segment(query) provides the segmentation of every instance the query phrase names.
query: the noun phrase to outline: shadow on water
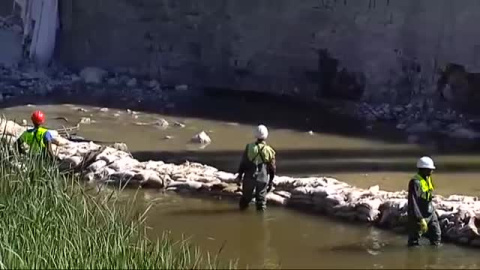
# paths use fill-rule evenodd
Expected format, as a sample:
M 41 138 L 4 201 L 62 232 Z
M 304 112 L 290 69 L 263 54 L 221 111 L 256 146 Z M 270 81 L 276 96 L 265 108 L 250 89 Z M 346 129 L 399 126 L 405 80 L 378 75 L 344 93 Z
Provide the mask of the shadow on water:
M 166 215 L 171 216 L 203 216 L 201 217 L 210 216 L 218 216 L 225 215 L 238 214 L 239 212 L 238 208 L 233 207 L 232 208 L 224 209 L 192 209 L 176 210 L 168 211 L 167 210 Z
M 326 173 L 345 172 L 383 171 L 386 172 L 411 172 L 413 163 L 417 157 L 427 153 L 414 150 L 346 150 L 341 149 L 337 150 L 283 150 L 278 156 L 277 162 L 278 166 L 279 174 L 299 174 L 306 175 Z M 201 151 L 167 152 L 147 151 L 139 151 L 132 153 L 135 158 L 141 161 L 156 160 L 163 160 L 167 162 L 180 163 L 187 161 L 206 163 L 222 170 L 229 171 L 236 171 L 241 157 L 241 151 L 210 151 L 212 152 Z M 469 162 L 461 161 L 437 161 L 443 172 L 480 172 L 480 160 L 473 159 Z M 401 160 L 388 161 L 396 158 L 404 158 Z

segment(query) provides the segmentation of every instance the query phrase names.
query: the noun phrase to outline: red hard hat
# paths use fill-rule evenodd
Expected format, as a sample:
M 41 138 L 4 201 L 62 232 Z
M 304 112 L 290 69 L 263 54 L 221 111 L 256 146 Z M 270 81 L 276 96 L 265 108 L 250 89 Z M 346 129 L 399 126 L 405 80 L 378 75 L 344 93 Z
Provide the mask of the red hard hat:
M 33 124 L 39 125 L 44 123 L 45 121 L 45 116 L 43 112 L 41 111 L 37 111 L 33 112 L 33 113 L 31 117 L 31 121 L 32 119 Z

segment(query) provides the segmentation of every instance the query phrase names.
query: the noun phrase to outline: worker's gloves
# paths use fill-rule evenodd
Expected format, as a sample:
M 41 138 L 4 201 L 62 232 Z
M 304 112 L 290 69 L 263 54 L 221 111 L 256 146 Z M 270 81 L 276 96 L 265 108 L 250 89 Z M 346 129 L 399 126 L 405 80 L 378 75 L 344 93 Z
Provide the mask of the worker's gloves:
M 426 220 L 425 219 L 421 219 L 419 223 L 420 228 L 420 232 L 423 234 L 425 234 L 428 230 L 428 225 Z

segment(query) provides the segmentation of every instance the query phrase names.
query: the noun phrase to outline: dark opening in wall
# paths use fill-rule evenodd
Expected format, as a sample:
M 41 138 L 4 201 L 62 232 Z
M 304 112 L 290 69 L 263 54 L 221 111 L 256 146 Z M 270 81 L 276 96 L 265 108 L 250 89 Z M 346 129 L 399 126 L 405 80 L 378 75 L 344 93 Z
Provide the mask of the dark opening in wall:
M 348 71 L 346 68 L 339 68 L 339 62 L 336 58 L 331 57 L 327 50 L 321 48 L 318 52 L 318 69 L 315 80 L 317 81 L 319 87 L 318 88 L 317 96 L 323 98 L 331 98 L 353 100 L 359 100 L 363 95 L 365 88 L 365 76 L 361 73 Z
M 437 82 L 437 90 L 442 98 L 453 105 L 459 106 L 463 109 L 473 109 L 477 112 L 479 109 L 477 105 L 480 100 L 480 73 L 476 73 L 468 72 L 464 66 L 454 63 L 448 63 L 445 67 L 439 70 L 440 74 L 439 80 Z

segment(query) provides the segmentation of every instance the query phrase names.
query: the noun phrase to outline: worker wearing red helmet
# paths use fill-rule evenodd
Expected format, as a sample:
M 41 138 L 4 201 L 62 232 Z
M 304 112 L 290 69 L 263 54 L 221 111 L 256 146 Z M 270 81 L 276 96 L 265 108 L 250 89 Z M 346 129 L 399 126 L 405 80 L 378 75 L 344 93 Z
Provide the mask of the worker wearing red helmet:
M 51 134 L 47 129 L 41 126 L 45 123 L 45 114 L 41 111 L 34 111 L 31 117 L 31 120 L 34 126 L 33 128 L 25 131 L 20 137 L 17 142 L 17 145 L 20 152 L 24 152 L 21 146 L 24 142 L 28 145 L 30 149 L 33 153 L 48 153 L 53 158 L 53 152 L 51 144 L 53 138 Z

